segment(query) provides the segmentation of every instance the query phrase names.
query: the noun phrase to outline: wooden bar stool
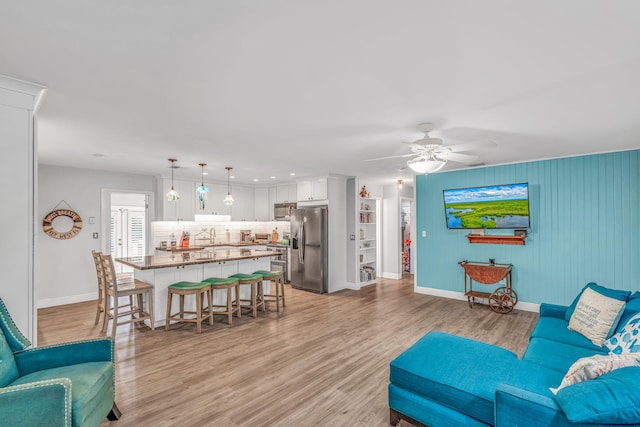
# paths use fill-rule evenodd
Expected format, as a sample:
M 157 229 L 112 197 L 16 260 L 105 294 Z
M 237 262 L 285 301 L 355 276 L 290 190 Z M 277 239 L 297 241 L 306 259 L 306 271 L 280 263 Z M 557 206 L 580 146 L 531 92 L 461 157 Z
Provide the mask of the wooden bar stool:
M 111 334 L 115 339 L 117 326 L 129 323 L 138 323 L 148 319 L 150 326 L 153 331 L 155 328 L 153 294 L 154 296 L 154 285 L 134 279 L 130 281 L 122 281 L 118 279 L 113 262 L 112 256 L 108 254 L 99 254 L 102 261 L 102 271 L 105 289 L 105 320 L 103 324 L 103 332 L 106 332 L 109 319 L 112 319 L 112 325 Z M 122 297 L 129 297 L 129 304 L 121 305 L 119 302 Z M 144 299 L 145 295 L 147 299 L 147 311 L 144 310 Z M 130 316 L 130 319 L 122 320 L 124 318 Z M 124 310 L 127 306 L 129 310 Z M 133 303 L 137 300 L 137 304 Z
M 258 274 L 247 274 L 239 273 L 229 276 L 229 278 L 237 279 L 239 282 L 238 288 L 242 285 L 250 285 L 251 295 L 249 300 L 245 300 L 238 298 L 239 312 L 243 308 L 251 309 L 253 318 L 257 317 L 257 308 L 262 306 L 262 311 L 265 311 L 265 305 L 262 284 L 262 276 Z M 241 305 L 242 301 L 249 304 Z
M 212 314 L 227 315 L 228 324 L 232 325 L 232 317 L 235 312 L 239 318 L 241 315 L 239 293 L 239 280 L 232 278 L 222 278 L 210 277 L 202 282 L 211 284 L 211 290 L 212 294 L 216 291 L 220 291 L 224 290 L 226 293 L 226 305 L 212 304 Z M 235 302 L 232 296 L 232 290 L 235 294 Z M 224 310 L 215 311 L 216 308 L 224 308 Z
M 269 280 L 275 287 L 275 294 L 271 288 L 269 294 L 264 294 L 264 298 L 266 302 L 274 301 L 276 302 L 277 312 L 279 312 L 280 302 L 281 300 L 283 308 L 287 305 L 285 304 L 284 281 L 284 273 L 281 271 L 273 271 L 259 270 L 254 272 L 254 274 L 259 274 L 263 276 L 263 280 Z
M 212 305 L 212 299 L 211 284 L 203 282 L 186 282 L 182 281 L 173 284 L 168 287 L 167 309 L 166 314 L 165 330 L 168 331 L 171 320 L 182 323 L 196 323 L 197 332 L 201 333 L 202 328 L 201 323 L 209 318 L 209 324 L 213 326 Z M 195 311 L 184 311 L 184 299 L 186 295 L 195 295 L 196 299 L 196 307 Z M 171 314 L 172 298 L 174 294 L 179 295 L 180 305 L 178 313 Z M 202 307 L 206 296 L 208 304 L 208 309 Z M 185 317 L 185 314 L 195 316 L 193 317 Z

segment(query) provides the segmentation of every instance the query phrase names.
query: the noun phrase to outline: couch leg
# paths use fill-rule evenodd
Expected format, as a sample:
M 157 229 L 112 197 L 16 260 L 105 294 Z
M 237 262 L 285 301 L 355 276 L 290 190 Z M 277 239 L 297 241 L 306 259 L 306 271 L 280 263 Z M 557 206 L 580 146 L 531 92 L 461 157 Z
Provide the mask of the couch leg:
M 400 420 L 400 413 L 390 408 L 389 411 L 389 421 L 390 425 L 395 426 L 397 426 L 399 424 Z
M 107 416 L 108 420 L 113 421 L 119 420 L 122 414 L 118 408 L 115 402 L 114 402 L 111 410 Z

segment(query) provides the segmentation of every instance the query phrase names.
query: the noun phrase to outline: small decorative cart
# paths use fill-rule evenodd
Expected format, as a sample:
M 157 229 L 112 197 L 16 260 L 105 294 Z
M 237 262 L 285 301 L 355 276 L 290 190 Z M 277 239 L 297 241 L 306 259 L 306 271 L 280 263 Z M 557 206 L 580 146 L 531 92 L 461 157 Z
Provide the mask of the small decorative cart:
M 495 312 L 503 314 L 512 311 L 518 300 L 517 294 L 512 288 L 512 264 L 496 264 L 492 262 L 487 263 L 471 262 L 465 260 L 458 263 L 464 269 L 465 295 L 468 299 L 468 304 L 472 309 L 475 298 L 484 298 L 488 299 L 488 306 Z M 473 281 L 484 284 L 494 284 L 503 280 L 504 278 L 506 286 L 499 287 L 491 293 L 485 292 L 481 292 L 473 290 Z

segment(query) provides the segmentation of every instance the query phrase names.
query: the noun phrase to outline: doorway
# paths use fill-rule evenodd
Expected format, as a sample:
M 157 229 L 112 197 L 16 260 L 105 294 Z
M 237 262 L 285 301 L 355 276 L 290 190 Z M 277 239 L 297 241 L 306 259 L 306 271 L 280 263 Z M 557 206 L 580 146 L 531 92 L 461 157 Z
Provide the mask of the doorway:
M 411 227 L 412 223 L 411 212 L 411 208 L 412 200 L 401 198 L 400 219 L 400 232 L 401 268 L 402 274 L 412 272 L 412 244 Z
M 149 203 L 151 198 L 149 193 L 126 192 L 120 192 L 116 190 L 103 190 L 103 230 L 103 251 L 111 254 L 113 258 L 138 257 L 146 255 L 150 221 L 149 214 Z M 126 273 L 134 270 L 120 263 L 114 263 L 117 273 Z

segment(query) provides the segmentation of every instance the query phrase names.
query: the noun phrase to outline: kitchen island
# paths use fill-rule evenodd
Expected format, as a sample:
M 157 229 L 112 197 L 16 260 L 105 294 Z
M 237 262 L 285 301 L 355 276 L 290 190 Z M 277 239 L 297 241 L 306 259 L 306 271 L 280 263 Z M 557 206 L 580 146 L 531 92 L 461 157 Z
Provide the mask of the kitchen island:
M 134 268 L 134 278 L 154 285 L 154 322 L 156 327 L 161 326 L 165 323 L 168 286 L 179 281 L 199 282 L 210 277 L 226 277 L 238 273 L 252 273 L 258 270 L 270 270 L 270 257 L 281 255 L 278 252 L 238 248 L 176 253 L 138 257 L 116 258 L 115 261 Z M 226 299 L 219 291 L 214 294 L 214 304 L 224 304 Z M 243 285 L 240 293 L 241 299 L 248 299 L 250 290 Z M 195 301 L 185 301 L 185 309 L 190 310 L 195 309 Z M 177 310 L 179 302 L 175 298 L 172 310 Z M 269 293 L 269 282 L 264 282 L 265 293 Z

